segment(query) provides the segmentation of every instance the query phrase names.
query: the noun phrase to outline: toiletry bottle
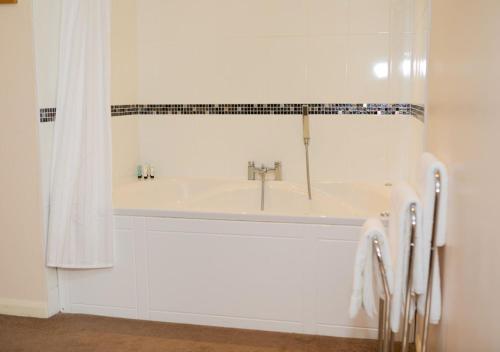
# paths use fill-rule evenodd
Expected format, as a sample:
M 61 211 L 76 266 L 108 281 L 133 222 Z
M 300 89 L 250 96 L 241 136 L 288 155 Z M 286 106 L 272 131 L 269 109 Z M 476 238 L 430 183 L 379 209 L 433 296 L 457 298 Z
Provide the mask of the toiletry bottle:
M 146 163 L 143 167 L 142 173 L 143 175 L 143 179 L 148 179 L 149 176 L 148 171 L 148 167 Z
M 154 179 L 155 177 L 155 171 L 154 167 L 150 165 L 149 168 L 149 175 L 151 179 Z
M 142 169 L 143 169 L 141 165 L 138 165 L 136 169 L 137 178 L 140 179 L 142 179 L 143 175 Z

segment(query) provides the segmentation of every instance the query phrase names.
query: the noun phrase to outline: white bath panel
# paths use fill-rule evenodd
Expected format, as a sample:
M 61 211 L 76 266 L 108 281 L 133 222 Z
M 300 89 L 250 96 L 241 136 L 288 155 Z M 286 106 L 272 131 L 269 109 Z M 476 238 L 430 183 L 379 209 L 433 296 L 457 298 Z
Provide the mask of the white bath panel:
M 69 270 L 64 270 L 62 277 L 62 285 L 66 288 L 64 296 L 64 308 L 71 311 L 78 309 L 78 312 L 87 313 L 93 311 L 87 306 L 96 307 L 100 307 L 100 310 L 110 309 L 113 310 L 132 310 L 136 311 L 137 302 L 135 273 L 134 234 L 132 230 L 117 229 L 115 232 L 115 264 L 113 268 L 99 269 Z
M 241 235 L 173 233 L 156 233 L 148 232 L 148 246 L 150 293 L 150 309 L 157 311 L 225 316 L 246 319 L 278 320 L 299 322 L 301 318 L 302 288 L 300 275 L 302 265 L 301 244 L 299 239 L 286 239 L 269 236 L 258 237 Z
M 317 243 L 317 266 L 316 270 L 318 279 L 317 282 L 317 296 L 316 307 L 317 321 L 323 328 L 344 326 L 359 327 L 364 328 L 369 327 L 376 328 L 377 321 L 369 321 L 366 316 L 361 316 L 355 319 L 350 319 L 349 315 L 349 311 L 352 282 L 352 274 L 357 245 L 357 242 L 340 240 L 320 239 Z
M 336 336 L 376 338 L 375 322 L 362 317 L 351 321 L 348 314 L 354 256 L 359 234 L 359 226 L 280 223 L 248 221 L 207 220 L 130 216 L 116 216 L 116 265 L 110 269 L 61 271 L 61 306 L 65 312 L 93 314 L 193 324 Z

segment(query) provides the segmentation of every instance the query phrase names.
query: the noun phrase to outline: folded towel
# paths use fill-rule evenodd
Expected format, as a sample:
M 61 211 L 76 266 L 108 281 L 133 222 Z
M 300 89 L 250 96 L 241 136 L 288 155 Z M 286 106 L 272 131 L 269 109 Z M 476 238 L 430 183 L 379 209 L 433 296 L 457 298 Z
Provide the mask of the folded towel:
M 419 296 L 418 301 L 418 310 L 419 314 L 423 315 L 425 311 L 425 294 L 427 286 L 428 272 L 434 215 L 435 185 L 435 176 L 436 172 L 440 173 L 441 186 L 440 189 L 440 199 L 438 207 L 438 215 L 436 233 L 436 242 L 437 246 L 444 246 L 446 238 L 446 215 L 448 191 L 448 178 L 446 167 L 430 153 L 424 153 L 421 158 L 418 172 L 417 183 L 418 193 L 421 198 L 423 211 L 422 218 L 422 235 L 417 244 L 419 254 L 416 259 L 416 265 L 422 268 L 424 275 L 423 274 L 422 286 L 418 289 L 424 294 Z M 436 253 L 433 275 L 430 322 L 434 324 L 438 323 L 441 317 L 441 289 L 439 263 L 439 259 Z
M 355 261 L 354 271 L 353 290 L 351 298 L 350 311 L 351 318 L 355 318 L 362 306 L 370 318 L 377 314 L 378 298 L 380 297 L 384 298 L 383 282 L 380 273 L 378 261 L 374 252 L 373 241 L 378 239 L 382 257 L 382 262 L 386 272 L 390 292 L 392 292 L 393 282 L 392 263 L 390 255 L 389 247 L 384 227 L 379 219 L 374 218 L 366 220 L 362 228 L 362 232 L 357 251 Z
M 420 237 L 421 226 L 418 226 L 418 221 L 421 217 L 421 206 L 420 201 L 413 189 L 406 184 L 402 183 L 395 186 L 392 192 L 390 208 L 391 216 L 389 222 L 389 238 L 392 256 L 395 260 L 395 268 L 394 287 L 391 304 L 391 328 L 393 332 L 398 332 L 400 324 L 401 316 L 404 306 L 409 260 L 411 233 L 411 216 L 410 209 L 412 204 L 415 204 L 417 221 L 415 239 Z M 424 276 L 414 264 L 413 270 L 412 290 L 415 291 L 416 283 Z M 410 319 L 413 319 L 414 304 L 410 310 Z

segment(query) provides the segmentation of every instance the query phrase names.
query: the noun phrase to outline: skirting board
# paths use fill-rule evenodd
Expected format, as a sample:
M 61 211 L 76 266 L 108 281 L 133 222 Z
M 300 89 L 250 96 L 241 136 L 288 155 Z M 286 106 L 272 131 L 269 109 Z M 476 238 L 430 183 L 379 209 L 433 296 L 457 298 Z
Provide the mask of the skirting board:
M 49 318 L 48 307 L 46 302 L 33 301 L 23 300 L 19 300 L 4 298 L 0 298 L 0 314 L 20 316 L 42 318 Z

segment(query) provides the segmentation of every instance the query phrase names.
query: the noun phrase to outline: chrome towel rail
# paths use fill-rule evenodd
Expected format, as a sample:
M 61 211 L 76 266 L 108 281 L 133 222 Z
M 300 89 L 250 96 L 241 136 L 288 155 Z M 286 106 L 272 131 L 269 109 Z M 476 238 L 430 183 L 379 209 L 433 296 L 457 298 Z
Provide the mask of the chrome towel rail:
M 436 243 L 436 235 L 439 216 L 439 212 L 441 189 L 441 176 L 439 171 L 436 171 L 434 176 L 435 180 L 435 192 L 433 216 L 433 221 L 429 262 L 425 308 L 421 346 L 421 352 L 428 352 L 428 340 L 430 319 L 430 315 L 432 296 L 432 288 L 434 268 L 437 259 L 436 256 L 438 249 Z
M 416 205 L 412 204 L 410 207 L 411 231 L 410 236 L 409 253 L 407 277 L 406 284 L 406 288 L 403 323 L 402 344 L 401 351 L 406 352 L 409 350 L 410 338 L 410 317 L 411 313 L 410 311 L 412 298 L 415 304 L 414 309 L 416 308 L 416 302 L 415 297 L 412 291 L 413 272 L 414 260 L 415 237 L 417 222 L 416 209 Z M 413 312 L 414 319 L 416 319 L 416 311 Z
M 384 299 L 380 299 L 379 308 L 378 347 L 378 352 L 393 352 L 393 346 L 394 334 L 390 327 L 390 309 L 391 295 L 389 289 L 385 268 L 382 261 L 381 251 L 378 239 L 373 240 L 374 249 L 379 266 L 380 273 L 382 280 L 384 291 Z M 417 222 L 416 209 L 416 204 L 410 204 L 410 225 L 411 223 L 408 265 L 408 272 L 406 284 L 405 305 L 403 323 L 402 352 L 408 352 L 409 348 L 410 328 L 410 317 L 411 301 L 414 297 L 412 291 L 412 275 L 414 259 L 415 238 Z M 413 316 L 416 318 L 416 314 Z
M 391 352 L 392 342 L 392 338 L 393 336 L 390 327 L 390 304 L 391 296 L 386 272 L 384 264 L 382 258 L 381 250 L 379 242 L 376 237 L 373 241 L 373 246 L 377 260 L 382 281 L 384 292 L 384 299 L 380 299 L 379 310 L 379 325 L 378 330 L 379 352 Z
M 432 300 L 433 279 L 435 264 L 436 266 L 438 248 L 436 244 L 436 236 L 439 217 L 440 198 L 442 185 L 440 172 L 436 171 L 434 176 L 435 188 L 435 193 L 433 215 L 433 222 L 432 229 L 427 282 L 427 289 L 425 295 L 425 309 L 422 327 L 422 334 L 420 348 L 420 352 L 429 352 L 428 339 L 429 335 L 430 315 Z M 414 239 L 416 220 L 414 212 L 412 215 L 412 231 L 410 249 L 410 256 L 408 268 L 408 275 L 403 327 L 402 347 L 401 352 L 407 352 L 409 348 L 409 344 L 410 336 L 409 332 L 410 321 L 409 321 L 411 302 L 415 297 L 411 290 L 411 277 L 413 270 L 413 259 Z M 415 325 L 416 326 L 417 313 L 414 312 Z M 416 309 L 416 300 L 415 307 Z

